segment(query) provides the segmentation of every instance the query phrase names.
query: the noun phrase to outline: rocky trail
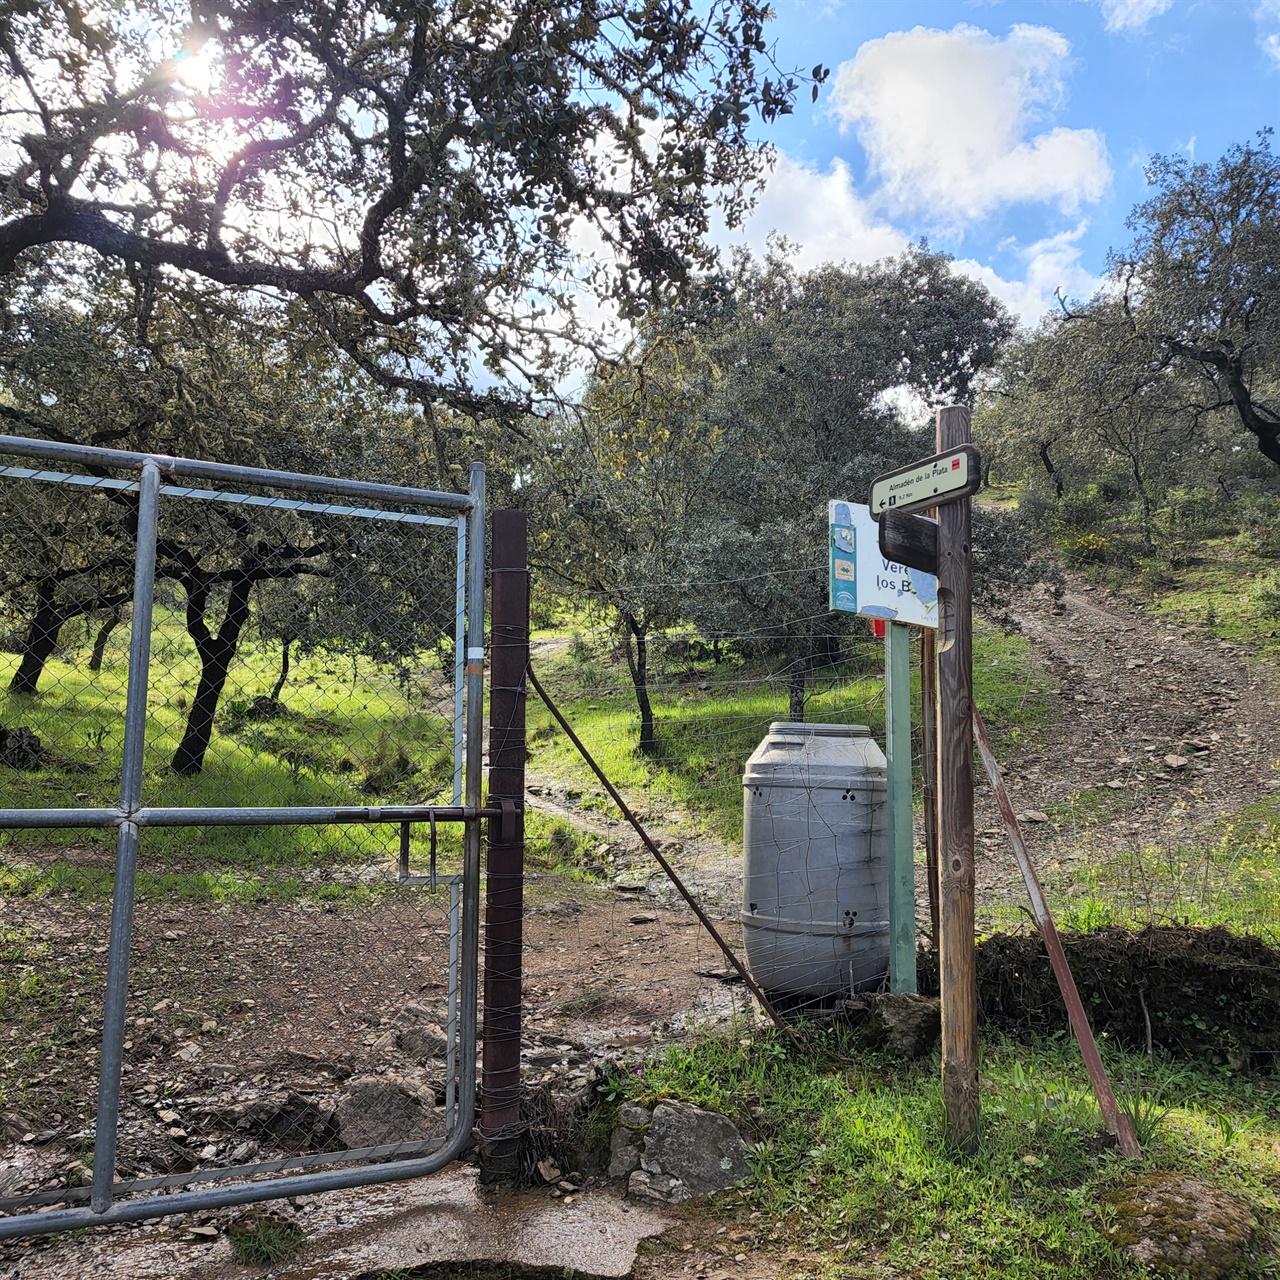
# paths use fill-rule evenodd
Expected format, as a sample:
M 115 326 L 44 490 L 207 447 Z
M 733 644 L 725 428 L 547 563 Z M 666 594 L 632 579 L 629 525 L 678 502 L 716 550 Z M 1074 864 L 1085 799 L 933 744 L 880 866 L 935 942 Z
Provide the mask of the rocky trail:
M 1072 876 L 1071 864 L 1126 847 L 1168 847 L 1196 843 L 1210 825 L 1280 790 L 1280 692 L 1275 675 L 1240 646 L 1217 640 L 1200 629 L 1171 626 L 1120 597 L 1073 578 L 1061 612 L 1044 606 L 1020 618 L 1035 656 L 1057 683 L 1056 707 L 1046 731 L 1025 750 L 1004 752 L 1003 773 L 1039 869 L 1051 884 Z M 978 901 L 1021 895 L 1021 888 L 986 780 L 979 778 Z

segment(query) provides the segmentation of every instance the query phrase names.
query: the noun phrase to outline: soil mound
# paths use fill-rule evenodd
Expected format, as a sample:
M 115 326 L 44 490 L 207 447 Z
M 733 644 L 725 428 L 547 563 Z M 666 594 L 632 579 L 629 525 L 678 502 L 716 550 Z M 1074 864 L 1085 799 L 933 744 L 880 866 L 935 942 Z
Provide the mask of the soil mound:
M 1280 952 L 1258 939 L 1215 928 L 1150 926 L 1137 931 L 1113 928 L 1091 933 L 1062 935 L 1064 950 L 1095 1032 L 1106 1032 L 1131 1049 L 1161 1049 L 1177 1057 L 1212 1060 L 1258 1071 L 1272 1067 L 1280 1054 Z M 1040 936 L 993 935 L 978 944 L 976 964 L 980 1020 L 1008 1030 L 1050 1033 L 1068 1028 L 1067 1015 Z M 919 990 L 928 996 L 938 992 L 937 958 L 931 950 L 919 955 Z

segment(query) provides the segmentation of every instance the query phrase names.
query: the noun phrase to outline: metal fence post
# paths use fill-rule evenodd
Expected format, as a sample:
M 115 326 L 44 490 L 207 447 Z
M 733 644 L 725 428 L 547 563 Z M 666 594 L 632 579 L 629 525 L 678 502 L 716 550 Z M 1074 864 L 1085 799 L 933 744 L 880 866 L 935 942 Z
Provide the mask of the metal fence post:
M 483 769 L 485 590 L 485 520 L 486 472 L 483 464 L 474 463 L 469 471 L 469 494 L 472 505 L 468 514 L 467 543 L 465 804 L 475 811 L 482 806 Z M 462 932 L 464 943 L 460 1000 L 460 1043 L 463 1047 L 459 1088 L 465 1114 L 473 1116 L 477 1084 L 475 1054 L 478 1025 L 479 958 L 481 829 L 478 819 L 466 823 L 464 841 L 464 886 Z
M 491 685 L 488 807 L 503 809 L 502 817 L 489 819 L 485 943 L 484 1014 L 480 1135 L 483 1174 L 487 1181 L 505 1181 L 517 1174 L 521 1128 L 520 1077 L 524 834 L 522 806 L 525 782 L 526 675 L 529 647 L 529 590 L 526 515 L 518 511 L 495 511 L 492 519 Z
M 160 474 L 157 464 L 148 458 L 143 464 L 140 478 L 134 586 L 121 783 L 121 811 L 131 816 L 120 823 L 118 832 L 104 1012 L 104 1024 L 96 1115 L 91 1210 L 103 1214 L 111 1206 L 115 1164 L 139 829 L 132 817 L 141 805 L 151 639 Z
M 890 958 L 890 988 L 893 993 L 914 993 L 917 989 L 914 858 L 914 838 L 912 813 L 911 704 L 910 673 L 910 626 L 889 620 L 885 648 L 886 743 L 888 799 Z

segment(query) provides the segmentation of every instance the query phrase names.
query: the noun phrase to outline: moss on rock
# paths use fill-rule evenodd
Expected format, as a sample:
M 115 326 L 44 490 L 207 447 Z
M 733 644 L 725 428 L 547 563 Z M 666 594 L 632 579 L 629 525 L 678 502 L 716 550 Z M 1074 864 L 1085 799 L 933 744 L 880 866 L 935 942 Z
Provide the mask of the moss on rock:
M 1154 1173 L 1114 1190 L 1103 1198 L 1104 1212 L 1097 1220 L 1099 1229 L 1112 1242 L 1154 1272 L 1184 1280 L 1224 1280 L 1236 1270 L 1259 1224 L 1245 1201 L 1197 1179 L 1174 1173 Z

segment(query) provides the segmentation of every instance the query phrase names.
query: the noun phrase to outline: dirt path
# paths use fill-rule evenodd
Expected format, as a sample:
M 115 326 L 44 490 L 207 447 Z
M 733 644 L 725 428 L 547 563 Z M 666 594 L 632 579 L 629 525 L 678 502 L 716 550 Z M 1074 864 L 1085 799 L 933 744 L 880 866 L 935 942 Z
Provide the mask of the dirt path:
M 1026 751 L 1004 751 L 1005 780 L 1020 814 L 1032 815 L 1023 825 L 1036 863 L 1051 883 L 1073 876 L 1071 864 L 1120 846 L 1168 846 L 1195 841 L 1195 832 L 1280 788 L 1280 697 L 1275 676 L 1239 646 L 1220 641 L 1195 628 L 1171 626 L 1113 594 L 1073 578 L 1061 614 L 1045 607 L 1029 611 L 1020 618 L 1036 659 L 1058 684 L 1057 708 L 1047 732 Z M 978 883 L 980 902 L 1021 892 L 989 788 L 979 790 Z

